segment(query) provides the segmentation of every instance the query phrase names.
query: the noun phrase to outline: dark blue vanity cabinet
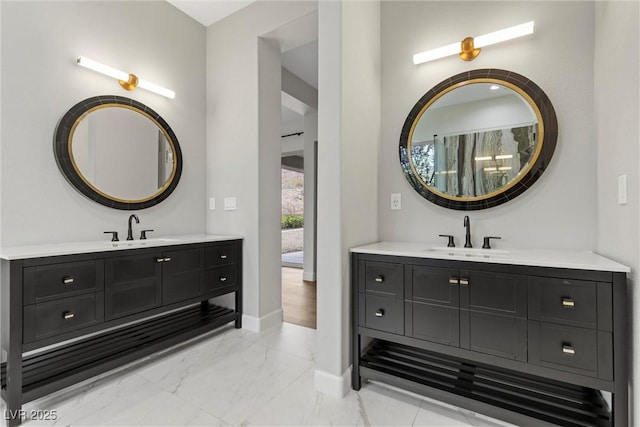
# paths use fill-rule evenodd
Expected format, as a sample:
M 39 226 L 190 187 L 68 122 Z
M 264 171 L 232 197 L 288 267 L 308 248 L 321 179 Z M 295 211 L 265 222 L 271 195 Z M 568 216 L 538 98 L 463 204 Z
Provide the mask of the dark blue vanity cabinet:
M 1 296 L 2 334 L 1 394 L 7 405 L 4 418 L 9 426 L 20 424 L 22 404 L 234 321 L 236 329 L 241 327 L 242 305 L 242 239 L 236 239 L 90 253 L 52 256 L 37 258 L 2 260 L 2 292 Z M 208 299 L 231 293 L 235 293 L 235 308 L 228 308 L 211 304 Z
M 626 274 L 622 272 L 560 268 L 413 257 L 353 252 L 352 257 L 352 352 L 353 360 L 352 387 L 358 391 L 365 380 L 376 380 L 520 425 L 607 426 L 628 426 Z M 602 392 L 611 393 L 611 409 Z

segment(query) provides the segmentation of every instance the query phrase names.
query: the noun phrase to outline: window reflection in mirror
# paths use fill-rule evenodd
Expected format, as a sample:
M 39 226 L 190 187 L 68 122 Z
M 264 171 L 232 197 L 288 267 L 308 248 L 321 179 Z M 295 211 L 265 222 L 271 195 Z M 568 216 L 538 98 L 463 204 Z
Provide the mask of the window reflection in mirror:
M 428 187 L 445 195 L 469 198 L 484 196 L 495 192 L 506 186 L 527 168 L 537 150 L 538 122 L 537 117 L 530 104 L 509 87 L 492 83 L 473 83 L 447 92 L 428 107 L 414 126 L 411 141 L 411 159 L 417 176 Z

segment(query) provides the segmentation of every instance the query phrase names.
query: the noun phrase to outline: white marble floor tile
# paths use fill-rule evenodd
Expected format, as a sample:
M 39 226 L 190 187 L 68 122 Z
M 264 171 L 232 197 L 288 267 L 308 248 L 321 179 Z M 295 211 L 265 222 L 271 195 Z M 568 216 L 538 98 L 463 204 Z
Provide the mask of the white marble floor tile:
M 288 323 L 283 323 L 280 325 L 269 329 L 260 334 L 255 341 L 271 348 L 296 356 L 309 360 L 315 360 L 316 344 L 316 330 Z
M 350 391 L 346 397 L 341 399 L 325 395 L 315 391 L 314 382 L 314 369 L 312 368 L 294 383 L 248 418 L 243 425 L 250 426 L 327 426 L 331 425 L 350 426 L 406 426 L 411 425 L 420 406 L 421 399 L 410 395 L 399 393 L 376 384 L 368 384 L 358 392 Z
M 192 375 L 197 376 L 202 370 L 207 370 L 216 359 L 243 352 L 252 345 L 252 341 L 257 337 L 241 334 L 237 329 L 231 329 L 218 334 L 210 335 L 207 339 L 181 346 L 153 357 L 138 366 L 137 374 L 173 393 L 177 390 L 184 379 Z
M 495 419 L 491 417 L 480 414 L 462 409 L 460 410 L 466 417 L 472 426 L 477 427 L 517 427 L 516 425 L 509 423 L 505 421 Z
M 419 427 L 457 427 L 461 426 L 468 427 L 472 425 L 465 415 L 457 410 L 449 406 L 445 406 L 433 403 L 427 400 L 423 400 L 415 420 L 412 426 Z
M 176 395 L 195 404 L 232 425 L 239 425 L 252 413 L 276 396 L 296 379 L 313 366 L 313 362 L 275 350 L 257 343 L 252 343 L 241 352 L 232 352 L 227 355 L 213 359 L 205 369 L 198 369 L 197 373 L 187 371 L 175 389 Z

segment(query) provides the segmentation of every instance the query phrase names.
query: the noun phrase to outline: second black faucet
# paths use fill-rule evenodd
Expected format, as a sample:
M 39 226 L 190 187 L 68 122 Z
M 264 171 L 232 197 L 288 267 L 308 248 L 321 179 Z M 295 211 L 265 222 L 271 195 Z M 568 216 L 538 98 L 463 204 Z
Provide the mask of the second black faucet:
M 138 225 L 140 221 L 136 214 L 131 214 L 128 220 L 128 232 L 126 240 L 133 240 L 132 227 L 132 220 L 135 219 L 135 221 Z
M 472 248 L 471 238 L 470 227 L 470 220 L 469 216 L 465 216 L 464 219 L 464 226 L 466 230 L 465 243 L 464 247 L 467 248 Z

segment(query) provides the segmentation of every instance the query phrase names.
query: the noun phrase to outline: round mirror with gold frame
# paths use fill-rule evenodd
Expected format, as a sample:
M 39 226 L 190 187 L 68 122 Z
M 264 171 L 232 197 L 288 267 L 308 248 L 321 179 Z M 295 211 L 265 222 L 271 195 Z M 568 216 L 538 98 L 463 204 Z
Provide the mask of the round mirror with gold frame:
M 459 210 L 475 210 L 493 207 L 509 201 L 526 191 L 541 175 L 548 165 L 556 146 L 558 129 L 556 115 L 549 98 L 534 82 L 514 72 L 496 69 L 482 69 L 461 73 L 441 82 L 425 94 L 415 105 L 407 117 L 401 132 L 399 151 L 401 165 L 406 178 L 415 190 L 426 199 L 442 207 Z
M 73 106 L 63 117 L 57 127 L 54 140 L 54 152 L 57 163 L 64 176 L 73 187 L 88 198 L 111 208 L 126 210 L 142 209 L 156 205 L 165 199 L 175 190 L 182 172 L 182 154 L 177 138 L 167 122 L 152 109 L 137 101 L 119 96 L 107 95 L 88 98 Z

